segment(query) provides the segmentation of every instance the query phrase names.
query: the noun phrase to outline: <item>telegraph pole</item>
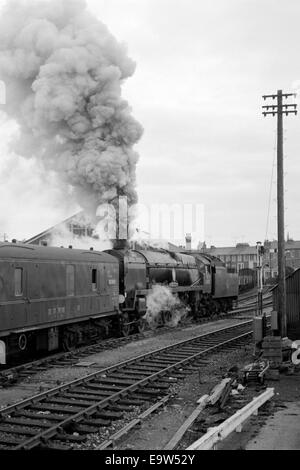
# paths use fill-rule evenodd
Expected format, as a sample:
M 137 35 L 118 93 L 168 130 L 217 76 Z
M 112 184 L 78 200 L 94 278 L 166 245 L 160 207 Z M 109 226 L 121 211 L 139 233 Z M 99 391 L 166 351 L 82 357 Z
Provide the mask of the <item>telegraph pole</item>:
M 262 277 L 263 265 L 262 258 L 263 252 L 263 248 L 260 241 L 258 241 L 256 245 L 257 251 L 257 277 L 258 297 L 258 312 L 261 317 L 263 314 L 263 275 Z
M 278 90 L 277 94 L 269 95 L 263 95 L 264 100 L 270 98 L 277 101 L 277 104 L 262 106 L 264 118 L 267 114 L 277 115 L 277 221 L 278 243 L 278 320 L 279 330 L 281 337 L 286 337 L 287 335 L 286 295 L 285 272 L 285 248 L 284 225 L 284 181 L 283 158 L 283 113 L 287 116 L 290 114 L 297 114 L 297 104 L 283 104 L 283 98 L 286 99 L 291 96 L 296 96 L 292 93 L 282 93 L 282 90 Z

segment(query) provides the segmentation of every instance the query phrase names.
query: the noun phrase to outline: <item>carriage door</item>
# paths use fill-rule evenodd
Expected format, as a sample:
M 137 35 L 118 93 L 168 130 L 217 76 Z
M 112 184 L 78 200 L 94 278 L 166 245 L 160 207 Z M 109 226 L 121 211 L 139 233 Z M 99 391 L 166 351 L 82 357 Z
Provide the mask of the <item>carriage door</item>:
M 23 326 L 27 324 L 27 320 L 29 313 L 29 300 L 27 297 L 27 273 L 25 267 L 19 264 L 14 264 L 13 267 L 14 271 L 13 284 L 13 291 L 15 303 L 14 302 L 14 307 L 12 310 L 12 318 L 11 327 L 18 327 Z
M 99 265 L 98 270 L 100 276 L 99 283 L 100 294 L 101 302 L 101 306 L 104 310 L 108 309 L 109 305 L 108 284 L 107 269 L 106 265 L 102 263 L 102 264 Z

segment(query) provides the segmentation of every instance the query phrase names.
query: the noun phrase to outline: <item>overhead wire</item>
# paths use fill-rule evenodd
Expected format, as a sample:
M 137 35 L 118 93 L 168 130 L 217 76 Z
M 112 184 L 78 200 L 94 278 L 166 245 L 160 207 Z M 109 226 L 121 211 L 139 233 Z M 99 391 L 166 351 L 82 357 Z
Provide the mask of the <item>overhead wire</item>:
M 272 197 L 273 181 L 274 172 L 276 153 L 276 147 L 277 135 L 275 131 L 274 147 L 273 148 L 273 161 L 272 165 L 271 176 L 269 192 L 268 209 L 267 214 L 266 229 L 265 236 L 265 240 L 269 239 L 268 238 L 269 222 L 270 217 L 271 197 Z

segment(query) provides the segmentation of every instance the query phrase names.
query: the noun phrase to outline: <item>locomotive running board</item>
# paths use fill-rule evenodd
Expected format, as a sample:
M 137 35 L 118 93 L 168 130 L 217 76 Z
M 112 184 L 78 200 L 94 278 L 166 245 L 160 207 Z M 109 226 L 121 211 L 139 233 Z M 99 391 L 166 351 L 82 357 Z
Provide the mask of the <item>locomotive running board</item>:
M 167 287 L 172 293 L 183 292 L 196 292 L 203 291 L 203 286 L 184 286 L 172 287 L 168 285 L 162 285 L 163 287 Z M 151 287 L 150 289 L 146 289 L 136 290 L 135 293 L 137 295 L 146 295 L 150 292 L 152 292 L 152 291 Z M 155 285 L 159 285 L 161 284 L 157 284 Z

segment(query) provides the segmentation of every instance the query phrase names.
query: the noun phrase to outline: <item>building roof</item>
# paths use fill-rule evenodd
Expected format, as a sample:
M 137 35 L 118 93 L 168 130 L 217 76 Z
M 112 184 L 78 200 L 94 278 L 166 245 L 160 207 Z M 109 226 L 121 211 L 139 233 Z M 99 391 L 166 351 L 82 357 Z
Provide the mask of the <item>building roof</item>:
M 257 250 L 256 246 L 251 246 L 244 244 L 238 244 L 237 246 L 233 247 L 214 247 L 208 248 L 204 251 L 215 256 L 234 255 L 252 254 L 256 254 Z
M 0 243 L 0 258 L 4 259 L 8 258 L 23 259 L 50 260 L 88 262 L 94 263 L 105 262 L 115 263 L 117 259 L 106 253 L 97 251 L 89 250 L 65 248 L 49 247 L 40 246 L 38 245 L 14 243 Z
M 285 250 L 294 249 L 300 249 L 300 241 L 296 240 L 297 241 L 291 240 L 289 240 L 285 242 Z M 277 240 L 273 240 L 275 241 L 267 241 L 265 244 L 266 248 L 271 249 L 269 248 L 273 249 L 278 247 L 278 243 Z
M 47 237 L 47 235 L 51 235 L 52 232 L 66 224 L 71 223 L 74 219 L 74 224 L 78 217 L 84 216 L 83 215 L 83 211 L 81 211 L 55 225 L 36 235 L 25 241 L 25 243 L 31 244 L 32 243 L 44 237 Z

